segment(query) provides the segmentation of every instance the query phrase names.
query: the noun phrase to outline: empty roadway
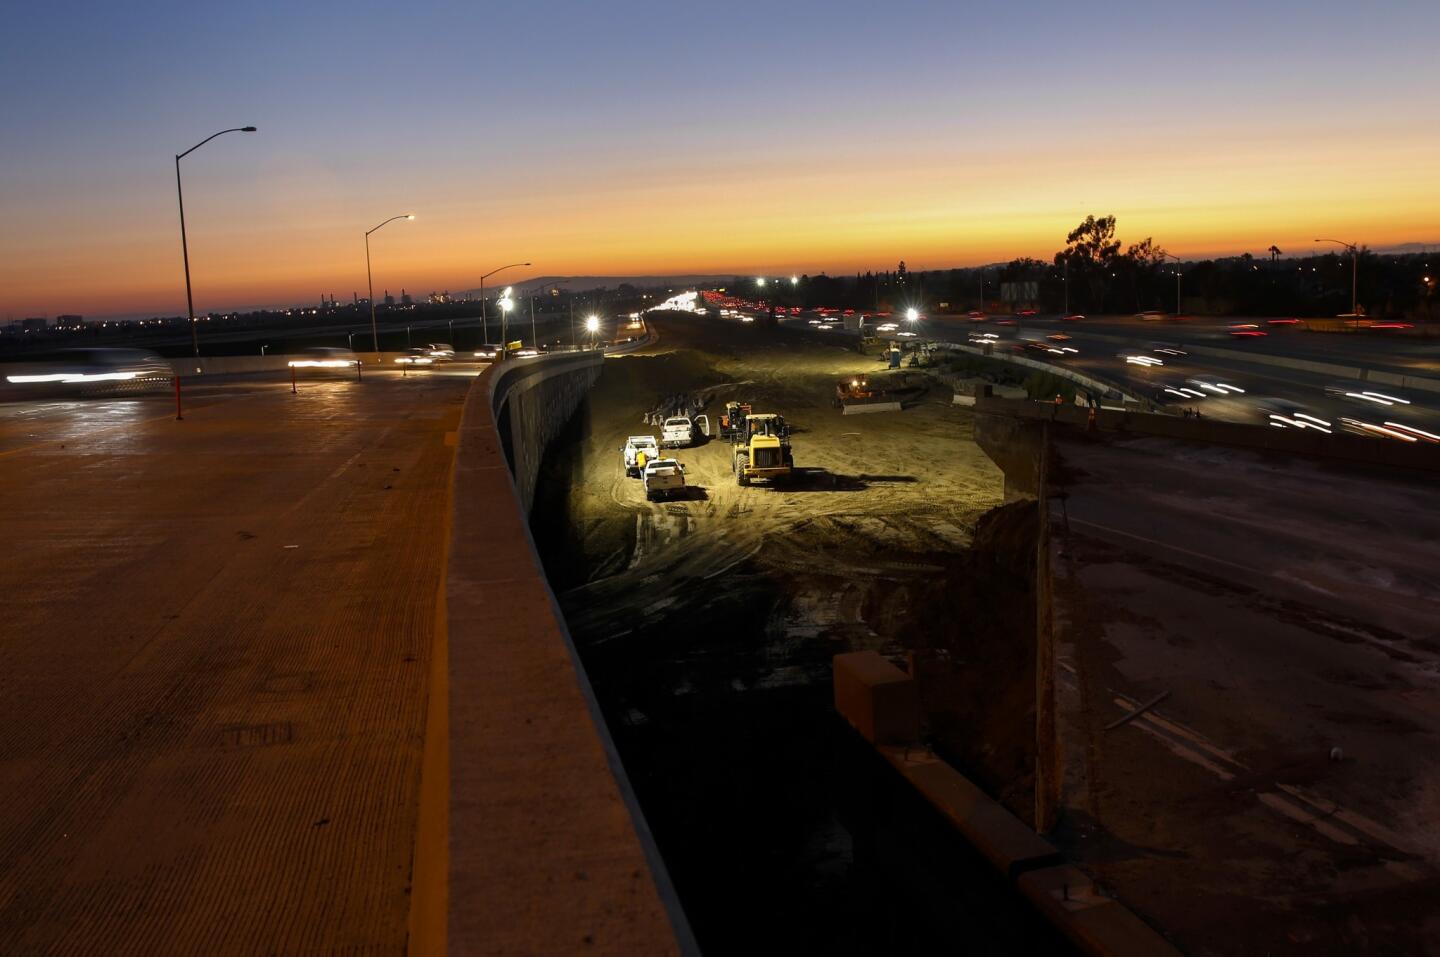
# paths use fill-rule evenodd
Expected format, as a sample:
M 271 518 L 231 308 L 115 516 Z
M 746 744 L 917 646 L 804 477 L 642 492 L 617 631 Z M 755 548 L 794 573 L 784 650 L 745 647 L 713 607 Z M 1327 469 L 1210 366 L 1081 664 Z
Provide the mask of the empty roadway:
M 176 422 L 168 395 L 0 406 L 0 486 L 8 501 L 0 573 L 9 586 L 0 635 L 0 947 L 0 953 L 400 953 L 405 946 L 427 679 L 441 571 L 454 430 L 469 377 L 439 373 L 404 377 L 388 374 L 303 379 L 295 396 L 286 381 L 210 386 L 190 398 L 184 422 Z

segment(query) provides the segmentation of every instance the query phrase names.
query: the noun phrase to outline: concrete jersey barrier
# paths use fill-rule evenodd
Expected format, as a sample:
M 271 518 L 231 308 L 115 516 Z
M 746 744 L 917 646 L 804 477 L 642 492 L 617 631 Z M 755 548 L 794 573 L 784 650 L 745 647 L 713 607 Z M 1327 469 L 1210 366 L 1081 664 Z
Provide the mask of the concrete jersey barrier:
M 568 419 L 601 369 L 602 355 L 597 352 L 514 361 L 486 369 L 469 391 L 456 441 L 447 576 L 441 598 L 446 626 L 433 680 L 415 871 L 411 953 L 506 953 L 686 954 L 697 952 L 687 924 L 624 772 L 533 545 L 526 506 L 543 449 Z

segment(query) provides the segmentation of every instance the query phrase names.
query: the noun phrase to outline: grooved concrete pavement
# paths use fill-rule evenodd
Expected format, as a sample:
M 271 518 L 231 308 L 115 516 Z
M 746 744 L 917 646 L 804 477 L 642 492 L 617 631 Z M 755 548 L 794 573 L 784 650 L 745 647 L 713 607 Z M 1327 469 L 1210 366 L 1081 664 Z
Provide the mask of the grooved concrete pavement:
M 164 396 L 0 407 L 0 490 L 5 497 L 0 573 L 7 598 L 0 639 L 0 953 L 305 953 L 396 954 L 404 952 L 429 666 L 442 561 L 454 431 L 470 377 L 442 374 L 302 381 L 299 396 L 281 384 L 245 383 L 192 395 L 182 423 Z

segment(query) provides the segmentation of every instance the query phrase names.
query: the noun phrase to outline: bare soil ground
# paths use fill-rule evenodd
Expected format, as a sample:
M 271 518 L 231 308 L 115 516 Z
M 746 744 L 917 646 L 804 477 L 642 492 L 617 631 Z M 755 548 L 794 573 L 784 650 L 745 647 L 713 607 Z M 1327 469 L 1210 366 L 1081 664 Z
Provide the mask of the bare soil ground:
M 920 372 L 881 372 L 879 358 L 810 337 L 687 319 L 660 322 L 660 343 L 650 354 L 608 359 L 602 379 L 545 466 L 533 523 L 548 573 L 703 947 L 712 952 L 739 951 L 758 926 L 790 947 L 870 952 L 835 915 L 857 905 L 847 873 L 852 860 L 849 838 L 834 819 L 829 740 L 842 730 L 831 708 L 830 664 L 833 654 L 862 648 L 917 657 L 934 746 L 1028 812 L 1033 674 L 1029 642 L 1016 640 L 1017 631 L 1033 632 L 1034 509 L 1006 509 L 980 522 L 1002 499 L 1002 475 L 972 440 L 971 415 Z M 688 501 L 647 503 L 639 480 L 625 476 L 620 451 L 627 434 L 649 434 L 641 416 L 663 395 L 704 390 L 713 424 L 728 398 L 784 415 L 792 428 L 797 477 L 781 486 L 738 487 L 732 475 L 730 445 L 717 439 L 677 452 L 693 488 Z M 903 398 L 904 411 L 845 416 L 831 405 L 837 379 L 859 372 Z M 989 551 L 972 551 L 978 524 Z

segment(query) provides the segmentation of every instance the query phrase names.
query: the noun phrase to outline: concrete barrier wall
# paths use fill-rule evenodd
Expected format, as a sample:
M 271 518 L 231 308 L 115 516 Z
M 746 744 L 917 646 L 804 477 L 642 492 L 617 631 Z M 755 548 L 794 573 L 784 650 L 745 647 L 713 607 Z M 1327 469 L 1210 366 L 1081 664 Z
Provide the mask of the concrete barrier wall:
M 603 354 L 593 352 L 513 360 L 498 368 L 489 379 L 494 412 L 506 456 L 510 463 L 522 511 L 527 517 L 533 504 L 535 483 L 546 450 L 573 413 L 600 374 L 603 363 Z
M 1098 393 L 1097 398 L 1115 393 L 1128 401 L 1139 402 L 1145 401 L 1142 397 L 1118 384 L 1083 374 L 1074 370 L 1021 356 L 995 351 L 987 352 L 983 349 L 954 343 L 936 342 L 933 347 L 949 351 L 960 352 L 1008 363 L 1052 374 L 1077 383 Z
M 529 529 L 528 508 L 544 447 L 559 432 L 601 370 L 602 356 L 587 353 L 515 361 L 487 369 L 470 389 L 456 441 L 447 578 L 440 598 L 446 628 L 433 679 L 412 910 L 411 953 L 519 953 L 672 954 L 697 952 L 687 924 L 626 777 L 540 563 Z

